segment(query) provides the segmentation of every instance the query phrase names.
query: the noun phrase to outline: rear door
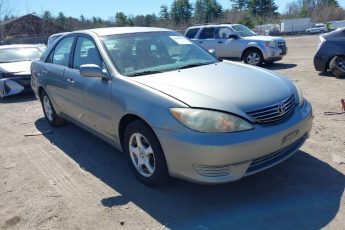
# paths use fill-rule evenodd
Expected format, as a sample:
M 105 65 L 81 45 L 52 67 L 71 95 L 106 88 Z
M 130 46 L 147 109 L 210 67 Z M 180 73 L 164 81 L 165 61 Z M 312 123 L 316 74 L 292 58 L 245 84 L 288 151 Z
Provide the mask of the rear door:
M 62 39 L 52 50 L 46 59 L 42 69 L 40 71 L 47 93 L 51 100 L 54 104 L 55 109 L 59 111 L 65 111 L 66 106 L 68 106 L 68 99 L 66 96 L 68 92 L 68 87 L 63 76 L 65 71 L 68 66 L 70 55 L 75 37 L 76 36 L 69 36 Z
M 203 28 L 199 34 L 199 35 L 197 39 L 195 39 L 195 43 L 199 45 L 208 50 L 213 49 L 215 50 L 216 48 L 215 31 L 215 27 L 207 27 Z
M 104 80 L 94 77 L 84 77 L 80 75 L 80 66 L 84 64 L 94 64 L 100 67 L 106 72 L 106 69 L 93 38 L 86 35 L 79 35 L 76 42 L 71 68 L 65 70 L 65 80 L 68 84 L 68 95 L 70 103 L 70 110 L 72 118 L 103 135 L 110 137 L 113 132 L 113 126 L 111 122 L 111 87 L 112 79 Z

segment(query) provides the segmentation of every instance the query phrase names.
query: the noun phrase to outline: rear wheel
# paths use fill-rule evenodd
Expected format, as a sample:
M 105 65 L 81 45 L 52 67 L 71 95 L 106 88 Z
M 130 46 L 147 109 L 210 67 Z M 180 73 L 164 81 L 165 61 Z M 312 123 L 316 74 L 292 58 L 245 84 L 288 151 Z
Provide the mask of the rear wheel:
M 152 186 L 157 186 L 163 184 L 167 180 L 169 176 L 166 162 L 164 154 L 159 142 L 157 138 L 149 126 L 147 126 L 144 122 L 140 120 L 136 120 L 128 125 L 125 131 L 124 138 L 123 147 L 129 158 L 130 164 L 133 171 L 137 178 L 142 182 L 147 185 Z
M 263 62 L 263 56 L 260 50 L 256 49 L 248 49 L 244 54 L 244 55 L 243 59 L 246 64 L 255 65 L 253 66 L 258 66 L 262 64 Z
M 330 69 L 330 70 L 335 77 L 340 78 L 344 78 L 345 76 L 345 56 L 335 56 L 331 61 L 329 65 Z
M 57 115 L 53 106 L 50 100 L 50 99 L 45 91 L 44 90 L 41 94 L 41 100 L 42 106 L 44 113 L 46 119 L 50 125 L 54 127 L 64 124 L 64 120 Z

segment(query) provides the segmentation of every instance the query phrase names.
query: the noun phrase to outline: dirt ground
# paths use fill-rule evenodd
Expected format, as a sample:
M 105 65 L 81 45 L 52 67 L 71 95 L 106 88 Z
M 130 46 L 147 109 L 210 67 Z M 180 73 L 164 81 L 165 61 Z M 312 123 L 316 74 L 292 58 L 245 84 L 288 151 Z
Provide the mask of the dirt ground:
M 3 99 L 0 104 L 0 229 L 202 229 L 232 229 L 236 228 L 277 229 L 345 229 L 345 164 L 334 163 L 345 160 L 345 115 L 323 116 L 324 111 L 341 111 L 340 99 L 345 97 L 345 79 L 337 79 L 327 74 L 322 76 L 314 70 L 312 59 L 319 41 L 317 36 L 287 37 L 289 53 L 282 61 L 267 67 L 298 81 L 304 92 L 305 97 L 313 104 L 315 118 L 310 138 L 298 153 L 283 163 L 266 171 L 229 184 L 213 186 L 199 185 L 173 179 L 161 188 L 149 188 L 138 182 L 129 169 L 126 156 L 98 138 L 71 124 L 58 128 L 50 128 L 44 120 L 40 103 L 29 94 Z M 39 130 L 44 135 L 37 135 Z M 24 136 L 30 134 L 34 136 Z

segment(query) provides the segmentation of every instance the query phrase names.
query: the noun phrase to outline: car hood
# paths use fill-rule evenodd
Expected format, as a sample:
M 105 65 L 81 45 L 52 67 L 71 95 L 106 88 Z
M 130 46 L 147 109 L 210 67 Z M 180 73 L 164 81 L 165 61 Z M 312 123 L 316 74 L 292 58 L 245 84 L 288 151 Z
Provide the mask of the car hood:
M 171 96 L 179 100 L 192 107 L 207 108 L 225 111 L 240 114 L 244 112 L 271 105 L 279 102 L 291 96 L 294 92 L 294 88 L 291 82 L 286 78 L 261 68 L 254 67 L 247 65 L 225 61 L 220 63 L 185 69 L 131 78 L 135 81 L 155 89 Z
M 31 61 L 21 61 L 23 62 L 18 62 L 4 63 L 0 63 L 0 72 L 5 73 L 25 73 L 30 74 L 30 69 Z
M 257 41 L 278 41 L 285 40 L 281 37 L 267 36 L 250 36 L 246 37 L 243 37 L 244 40 Z

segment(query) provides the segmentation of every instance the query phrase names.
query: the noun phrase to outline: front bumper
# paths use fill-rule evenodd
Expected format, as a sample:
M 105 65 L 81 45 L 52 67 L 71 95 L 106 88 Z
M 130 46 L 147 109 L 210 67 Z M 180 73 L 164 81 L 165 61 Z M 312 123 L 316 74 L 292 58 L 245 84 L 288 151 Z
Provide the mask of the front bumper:
M 263 55 L 264 61 L 269 61 L 273 62 L 275 61 L 282 60 L 282 59 L 287 53 L 287 47 L 285 46 L 280 48 L 278 47 L 265 47 L 265 49 L 263 51 Z
M 29 91 L 31 90 L 31 76 L 29 75 L 21 75 L 15 76 L 15 75 L 10 77 L 4 78 L 0 78 L 0 98 L 6 97 L 12 95 L 18 94 L 19 93 Z
M 294 154 L 299 148 L 308 136 L 312 126 L 312 122 L 313 118 L 311 105 L 305 100 L 304 105 L 295 109 L 294 113 L 291 117 L 284 121 L 274 125 L 256 125 L 254 130 L 232 133 L 225 133 L 213 134 L 192 132 L 175 132 L 159 129 L 154 130 L 159 139 L 164 151 L 170 175 L 176 177 L 199 183 L 221 183 L 233 181 L 271 167 L 283 161 Z
M 31 89 L 31 77 L 26 75 L 25 76 L 21 76 L 6 78 L 0 78 L 0 98 L 6 97 L 12 95 L 18 94 L 22 92 L 30 91 Z

